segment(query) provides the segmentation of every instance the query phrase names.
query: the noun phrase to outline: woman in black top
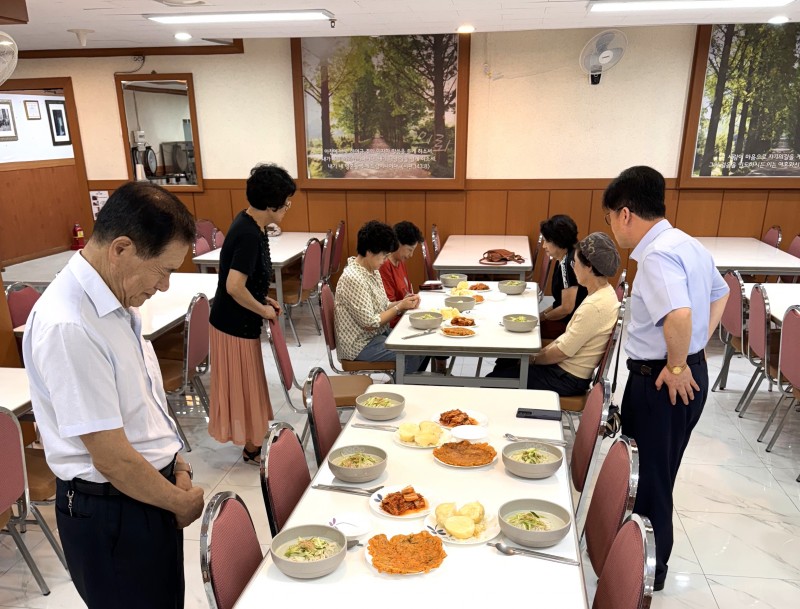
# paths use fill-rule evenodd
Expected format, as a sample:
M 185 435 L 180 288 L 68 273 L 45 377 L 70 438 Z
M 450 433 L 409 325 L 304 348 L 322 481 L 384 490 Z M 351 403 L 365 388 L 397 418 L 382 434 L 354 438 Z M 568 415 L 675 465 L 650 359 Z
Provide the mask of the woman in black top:
M 292 204 L 289 198 L 296 190 L 295 183 L 285 170 L 275 165 L 258 165 L 253 169 L 247 182 L 247 198 L 250 206 L 235 217 L 228 231 L 220 253 L 219 282 L 210 315 L 210 355 L 211 385 L 209 423 L 209 434 L 219 441 L 243 445 L 243 459 L 258 464 L 260 445 L 273 415 L 269 397 L 263 362 L 260 337 L 263 319 L 274 319 L 282 312 L 279 303 L 267 296 L 272 274 L 267 225 L 271 223 L 279 224 Z
M 573 313 L 587 296 L 587 289 L 579 284 L 572 267 L 574 259 L 578 231 L 577 226 L 573 219 L 566 215 L 555 215 L 540 224 L 540 230 L 544 240 L 543 244 L 545 252 L 558 261 L 552 277 L 551 290 L 554 300 L 552 305 L 540 313 L 540 331 L 542 339 L 554 339 L 563 334 Z

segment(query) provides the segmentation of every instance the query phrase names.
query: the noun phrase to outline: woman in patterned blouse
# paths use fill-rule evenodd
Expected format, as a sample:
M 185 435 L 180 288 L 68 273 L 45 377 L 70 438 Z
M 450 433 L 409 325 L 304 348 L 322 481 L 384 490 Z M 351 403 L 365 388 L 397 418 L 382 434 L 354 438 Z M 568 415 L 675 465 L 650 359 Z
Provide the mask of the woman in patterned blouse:
M 379 269 L 390 253 L 398 249 L 398 241 L 391 226 L 378 221 L 369 221 L 359 229 L 357 240 L 357 256 L 348 258 L 348 263 L 338 282 L 335 297 L 335 327 L 338 353 L 341 359 L 365 361 L 393 361 L 397 357 L 394 352 L 386 348 L 385 343 L 390 331 L 389 323 L 405 311 L 419 307 L 419 295 L 410 294 L 401 300 L 390 302 L 385 292 Z M 429 358 L 420 356 L 406 356 L 406 369 L 411 372 L 425 369 Z

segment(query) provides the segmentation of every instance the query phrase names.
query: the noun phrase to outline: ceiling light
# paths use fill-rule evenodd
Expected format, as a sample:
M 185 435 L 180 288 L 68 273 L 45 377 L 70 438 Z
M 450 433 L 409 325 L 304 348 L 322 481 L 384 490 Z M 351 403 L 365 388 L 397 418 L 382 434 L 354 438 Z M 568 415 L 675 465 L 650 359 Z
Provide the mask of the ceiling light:
M 334 15 L 325 9 L 309 10 L 275 11 L 245 12 L 207 13 L 165 14 L 155 14 L 143 15 L 147 19 L 164 24 L 216 24 L 239 23 L 270 22 L 302 21 L 323 20 L 329 21 L 334 19 Z
M 768 23 L 775 25 L 785 24 L 785 23 L 789 22 L 789 18 L 786 16 L 776 16 L 768 20 Z
M 457 33 L 462 34 L 470 34 L 475 32 L 475 26 L 471 25 L 462 25 L 457 28 Z
M 603 2 L 597 0 L 591 3 L 590 11 L 595 13 L 602 12 L 633 12 L 707 9 L 758 8 L 781 7 L 789 4 L 795 0 L 639 0 Z
M 174 39 L 181 41 L 187 41 L 192 39 L 192 35 L 188 33 L 183 32 L 179 32 L 174 35 Z

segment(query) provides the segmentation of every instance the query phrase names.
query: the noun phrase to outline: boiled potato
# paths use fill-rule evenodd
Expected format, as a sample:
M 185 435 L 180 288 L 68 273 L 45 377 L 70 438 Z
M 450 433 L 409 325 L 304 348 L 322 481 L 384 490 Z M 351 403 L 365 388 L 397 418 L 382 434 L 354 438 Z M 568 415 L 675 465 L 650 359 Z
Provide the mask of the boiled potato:
M 443 525 L 448 534 L 453 537 L 459 539 L 467 539 L 473 536 L 475 531 L 475 523 L 468 516 L 455 515 L 446 519 Z
M 458 515 L 470 518 L 475 523 L 479 523 L 484 519 L 485 511 L 481 503 L 477 502 L 473 502 L 463 505 L 457 512 Z
M 418 445 L 423 447 L 436 445 L 439 441 L 439 437 L 435 434 L 428 432 L 421 432 L 414 435 L 414 440 Z
M 424 421 L 419 424 L 420 431 L 424 433 L 431 433 L 440 437 L 442 430 L 440 426 L 434 422 L 430 421 Z
M 456 503 L 445 503 L 438 505 L 435 509 L 435 516 L 437 524 L 444 525 L 445 520 L 450 517 L 457 515 L 456 512 Z
M 399 436 L 401 441 L 406 442 L 414 442 L 416 436 L 420 431 L 419 426 L 414 423 L 404 423 L 399 426 L 398 430 Z

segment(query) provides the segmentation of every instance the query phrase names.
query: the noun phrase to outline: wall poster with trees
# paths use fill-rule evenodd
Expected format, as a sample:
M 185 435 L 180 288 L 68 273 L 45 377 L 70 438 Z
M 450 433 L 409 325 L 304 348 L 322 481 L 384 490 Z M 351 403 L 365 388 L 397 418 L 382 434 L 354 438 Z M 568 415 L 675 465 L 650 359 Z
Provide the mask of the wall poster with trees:
M 456 111 L 459 57 L 459 37 L 453 34 L 402 36 L 301 38 L 303 107 L 305 130 L 305 159 L 308 179 L 331 178 L 364 179 L 453 179 L 456 175 Z
M 792 23 L 778 26 L 763 24 L 734 24 L 716 25 L 711 28 L 702 94 L 692 161 L 691 178 L 800 178 L 800 25 Z

